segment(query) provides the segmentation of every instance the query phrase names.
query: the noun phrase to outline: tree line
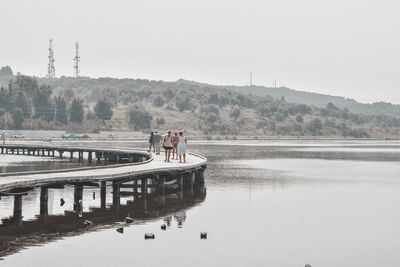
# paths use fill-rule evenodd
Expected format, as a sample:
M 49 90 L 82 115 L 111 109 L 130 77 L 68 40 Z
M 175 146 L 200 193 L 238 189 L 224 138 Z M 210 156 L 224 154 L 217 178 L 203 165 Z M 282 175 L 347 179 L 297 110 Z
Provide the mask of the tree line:
M 75 123 L 82 123 L 85 118 L 90 119 L 110 120 L 113 115 L 112 104 L 107 98 L 100 98 L 94 106 L 93 113 L 89 110 L 85 113 L 85 101 L 78 97 L 73 96 L 66 97 L 62 92 L 57 96 L 52 96 L 53 90 L 49 85 L 45 84 L 39 85 L 35 78 L 19 74 L 9 81 L 8 86 L 0 86 L 0 118 L 1 128 L 9 128 L 22 129 L 25 121 L 34 120 L 43 121 L 57 125 L 66 125 L 70 122 Z

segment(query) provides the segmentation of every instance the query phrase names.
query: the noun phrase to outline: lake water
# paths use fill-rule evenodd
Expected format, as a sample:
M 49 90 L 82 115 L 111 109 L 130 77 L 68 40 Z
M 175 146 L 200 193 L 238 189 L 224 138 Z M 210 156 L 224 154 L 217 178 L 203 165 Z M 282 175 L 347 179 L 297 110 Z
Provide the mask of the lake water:
M 198 141 L 189 147 L 190 151 L 206 156 L 209 162 L 205 178 L 207 193 L 188 198 L 184 204 L 171 198 L 167 209 L 154 209 L 145 213 L 138 209 L 138 222 L 128 226 L 123 223 L 126 214 L 109 218 L 98 227 L 89 231 L 77 230 L 71 226 L 77 221 L 69 220 L 66 211 L 72 210 L 73 187 L 49 190 L 49 214 L 60 215 L 71 227 L 70 232 L 57 235 L 44 233 L 20 242 L 18 247 L 0 262 L 2 266 L 192 266 L 304 266 L 307 262 L 314 266 L 400 266 L 400 255 L 397 250 L 400 246 L 400 142 L 391 141 Z M 39 189 L 23 197 L 23 221 L 35 221 L 39 212 Z M 98 198 L 93 198 L 93 192 L 98 196 L 98 188 L 84 190 L 84 211 L 89 212 L 100 205 Z M 0 214 L 4 220 L 13 214 L 13 198 L 3 196 L 0 201 Z M 105 146 L 128 146 L 144 148 L 146 143 L 128 143 L 114 142 Z M 145 240 L 143 236 L 147 231 L 156 234 L 155 240 Z M 172 221 L 165 232 L 159 228 L 167 219 Z M 208 232 L 208 239 L 200 240 L 201 231 Z M 67 201 L 62 208 L 58 202 L 61 197 Z M 116 228 L 125 226 L 123 234 L 117 233 Z M 111 204 L 111 194 L 108 194 L 107 204 Z

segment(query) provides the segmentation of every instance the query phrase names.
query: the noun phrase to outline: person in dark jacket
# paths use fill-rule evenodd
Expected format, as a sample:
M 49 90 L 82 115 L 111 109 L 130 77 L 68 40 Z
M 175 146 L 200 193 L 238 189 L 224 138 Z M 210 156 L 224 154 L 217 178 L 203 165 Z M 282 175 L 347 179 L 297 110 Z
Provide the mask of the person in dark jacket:
M 149 140 L 149 149 L 148 151 L 149 153 L 152 149 L 153 147 L 153 153 L 155 153 L 154 138 L 154 132 L 151 132 Z

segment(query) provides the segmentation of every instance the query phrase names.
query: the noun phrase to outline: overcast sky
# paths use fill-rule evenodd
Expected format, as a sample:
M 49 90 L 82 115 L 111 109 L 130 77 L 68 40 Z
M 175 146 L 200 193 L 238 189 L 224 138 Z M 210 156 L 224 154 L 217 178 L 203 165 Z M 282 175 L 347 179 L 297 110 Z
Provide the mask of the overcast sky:
M 400 0 L 284 0 L 268 1 L 242 0 L 108 0 L 62 0 L 1 0 L 0 15 L 1 30 L 0 51 L 0 65 L 10 65 L 14 70 L 24 74 L 41 76 L 46 74 L 49 38 L 54 40 L 56 75 L 73 76 L 74 43 L 79 40 L 81 57 L 81 75 L 95 77 L 125 77 L 172 81 L 181 78 L 215 84 L 244 85 L 249 83 L 249 72 L 253 71 L 253 84 L 271 86 L 276 77 L 277 84 L 300 90 L 350 97 L 363 102 L 386 101 L 400 104 Z

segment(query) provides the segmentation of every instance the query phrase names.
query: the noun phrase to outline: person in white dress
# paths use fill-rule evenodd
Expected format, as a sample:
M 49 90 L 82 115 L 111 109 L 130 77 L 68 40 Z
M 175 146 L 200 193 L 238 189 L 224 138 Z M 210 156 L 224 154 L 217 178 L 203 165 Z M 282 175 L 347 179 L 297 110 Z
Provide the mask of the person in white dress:
M 186 163 L 187 144 L 187 140 L 185 136 L 183 136 L 183 132 L 181 131 L 179 132 L 178 141 L 178 152 L 180 163 L 182 163 L 182 156 L 185 163 Z

